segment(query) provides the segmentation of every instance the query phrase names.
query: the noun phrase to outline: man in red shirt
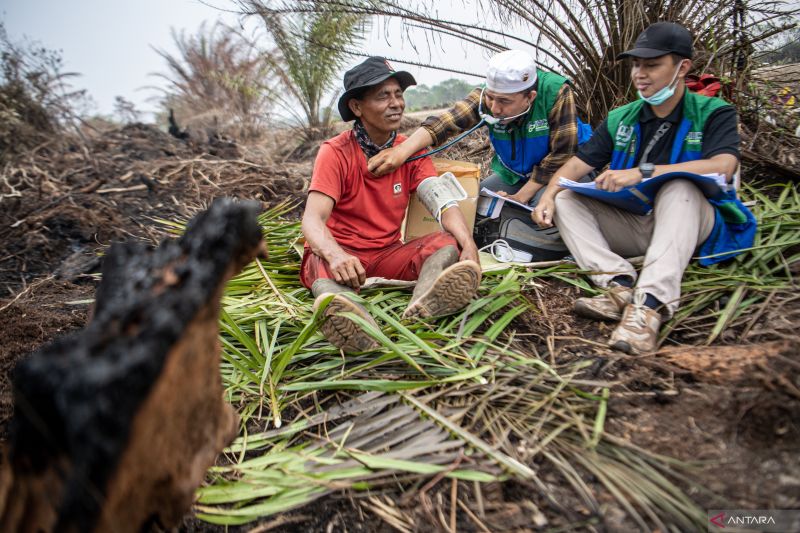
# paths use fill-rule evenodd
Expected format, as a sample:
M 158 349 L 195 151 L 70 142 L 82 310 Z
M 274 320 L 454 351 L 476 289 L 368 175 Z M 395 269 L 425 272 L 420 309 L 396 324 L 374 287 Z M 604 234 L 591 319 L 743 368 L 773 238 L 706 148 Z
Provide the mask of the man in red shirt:
M 481 275 L 477 249 L 463 216 L 454 202 L 443 207 L 439 216 L 444 231 L 433 233 L 404 244 L 400 238 L 400 229 L 411 194 L 424 179 L 437 175 L 428 157 L 404 164 L 394 171 L 379 177 L 367 171 L 367 160 L 382 150 L 403 142 L 406 137 L 396 134 L 404 112 L 403 90 L 417 83 L 408 72 L 394 71 L 384 58 L 372 57 L 345 73 L 343 93 L 337 106 L 344 121 L 356 120 L 353 128 L 323 143 L 316 160 L 302 223 L 306 244 L 300 275 L 301 281 L 315 296 L 315 308 L 333 293 L 321 327 L 327 339 L 347 353 L 374 349 L 378 344 L 353 321 L 343 316 L 343 312 L 351 312 L 374 324 L 366 309 L 346 295 L 360 289 L 367 277 L 376 276 L 393 279 L 418 280 L 404 318 L 440 316 L 453 313 L 466 306 L 477 291 Z

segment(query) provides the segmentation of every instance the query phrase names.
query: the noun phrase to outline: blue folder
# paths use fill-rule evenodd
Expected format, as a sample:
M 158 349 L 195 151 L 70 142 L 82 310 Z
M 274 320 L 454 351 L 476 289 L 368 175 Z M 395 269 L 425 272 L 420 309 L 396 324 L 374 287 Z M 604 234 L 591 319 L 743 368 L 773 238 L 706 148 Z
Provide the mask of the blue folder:
M 566 188 L 580 194 L 594 198 L 603 202 L 639 215 L 645 215 L 652 211 L 654 200 L 658 191 L 665 182 L 678 178 L 691 180 L 703 193 L 709 199 L 720 201 L 728 199 L 727 191 L 722 188 L 714 178 L 687 172 L 670 172 L 641 182 L 634 186 L 628 187 L 616 192 L 611 192 L 599 189 L 576 186 L 569 184 L 561 184 Z

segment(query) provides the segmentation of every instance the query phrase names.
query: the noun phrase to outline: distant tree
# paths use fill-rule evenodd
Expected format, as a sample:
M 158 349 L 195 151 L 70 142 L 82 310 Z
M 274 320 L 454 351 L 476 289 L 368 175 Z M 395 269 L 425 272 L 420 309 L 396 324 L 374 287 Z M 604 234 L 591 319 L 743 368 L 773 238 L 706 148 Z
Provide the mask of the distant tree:
M 425 109 L 433 109 L 447 106 L 463 98 L 473 89 L 475 85 L 463 80 L 452 78 L 430 87 L 423 84 L 408 89 L 405 94 L 406 106 L 409 111 L 413 111 Z
M 174 109 L 177 120 L 183 127 L 211 129 L 241 138 L 257 137 L 262 133 L 273 104 L 273 98 L 269 85 L 275 76 L 268 57 L 233 29 L 218 23 L 209 28 L 203 23 L 195 35 L 172 32 L 174 42 L 178 49 L 176 56 L 163 50 L 155 49 L 167 63 L 167 72 L 154 74 L 170 83 L 163 91 L 161 106 L 164 111 L 160 116 L 166 117 L 167 110 Z
M 243 0 L 239 3 L 247 14 L 258 15 L 277 49 L 269 57 L 272 66 L 280 79 L 280 88 L 276 96 L 283 110 L 303 126 L 304 135 L 307 140 L 326 138 L 331 134 L 334 106 L 339 94 L 335 88 L 351 47 L 357 45 L 363 38 L 368 20 L 367 16 L 343 12 L 334 8 L 318 10 L 312 13 L 301 13 L 287 14 L 279 9 L 272 8 L 269 2 L 258 0 Z M 332 90 L 332 95 L 326 104 L 322 102 Z
M 475 85 L 459 79 L 451 78 L 438 84 L 433 87 L 434 97 L 437 101 L 436 104 L 451 104 L 465 97 L 467 93 L 473 89 Z
M 431 89 L 432 88 L 425 84 L 421 84 L 409 88 L 405 91 L 404 95 L 406 106 L 406 110 L 411 111 L 415 111 L 425 109 L 431 109 L 433 105 L 433 94 Z

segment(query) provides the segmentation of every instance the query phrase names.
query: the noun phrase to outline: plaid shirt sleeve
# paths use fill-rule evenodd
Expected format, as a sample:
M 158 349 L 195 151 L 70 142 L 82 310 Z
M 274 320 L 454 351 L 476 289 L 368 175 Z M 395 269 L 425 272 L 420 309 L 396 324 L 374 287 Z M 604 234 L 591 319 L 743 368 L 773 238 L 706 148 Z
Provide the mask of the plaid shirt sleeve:
M 444 113 L 438 116 L 430 116 L 422 123 L 422 127 L 426 129 L 433 139 L 433 146 L 438 146 L 442 144 L 449 138 L 468 129 L 477 124 L 480 120 L 478 113 L 479 101 L 481 93 L 481 89 L 477 88 L 468 94 L 466 98 L 454 104 L 454 106 Z
M 554 173 L 569 159 L 576 153 L 578 146 L 577 123 L 577 114 L 573 91 L 566 82 L 557 95 L 555 103 L 548 116 L 550 131 L 550 151 L 532 171 L 530 179 L 538 183 L 546 185 Z

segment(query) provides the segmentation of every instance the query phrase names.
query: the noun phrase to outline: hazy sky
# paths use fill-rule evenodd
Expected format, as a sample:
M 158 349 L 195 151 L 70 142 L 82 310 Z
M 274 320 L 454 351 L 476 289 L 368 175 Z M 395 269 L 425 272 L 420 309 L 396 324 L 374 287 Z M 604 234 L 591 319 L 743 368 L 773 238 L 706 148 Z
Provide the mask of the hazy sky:
M 238 25 L 238 15 L 218 10 L 197 0 L 5 0 L 0 0 L 0 14 L 10 38 L 16 42 L 26 37 L 49 48 L 62 51 L 66 69 L 82 74 L 73 83 L 75 87 L 87 89 L 101 113 L 112 113 L 115 95 L 120 95 L 134 102 L 140 109 L 153 110 L 155 105 L 146 101 L 159 93 L 146 86 L 163 85 L 163 81 L 148 74 L 164 70 L 164 61 L 151 47 L 156 47 L 172 53 L 175 49 L 169 29 L 194 33 L 203 21 L 221 20 L 232 25 Z M 399 23 L 375 19 L 368 43 L 364 48 L 377 55 L 444 64 L 459 70 L 482 73 L 486 65 L 486 55 L 479 50 L 471 50 L 457 44 L 435 47 L 430 56 L 423 35 L 414 39 L 425 54 L 420 58 L 409 41 L 400 38 Z M 480 78 L 458 75 L 397 63 L 394 67 L 411 71 L 419 83 L 434 84 L 451 77 L 458 77 L 479 83 Z M 220 0 L 208 0 L 212 4 L 228 8 L 233 4 Z M 364 58 L 350 58 L 349 65 L 355 65 Z

